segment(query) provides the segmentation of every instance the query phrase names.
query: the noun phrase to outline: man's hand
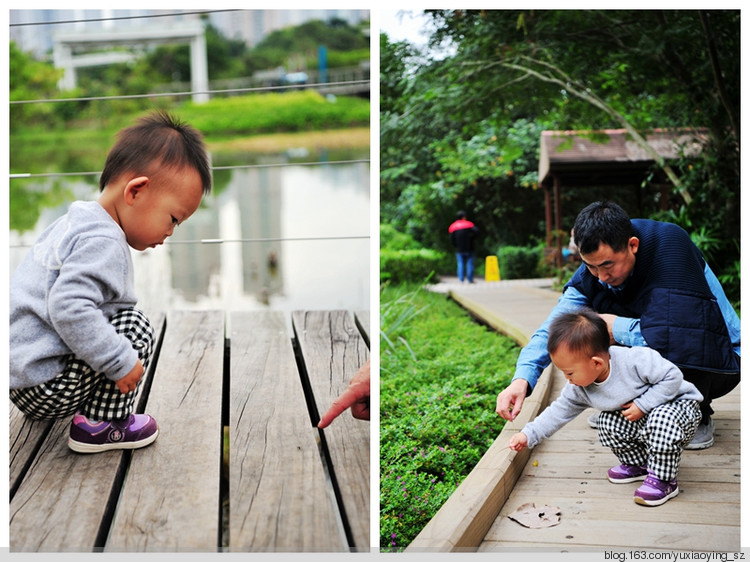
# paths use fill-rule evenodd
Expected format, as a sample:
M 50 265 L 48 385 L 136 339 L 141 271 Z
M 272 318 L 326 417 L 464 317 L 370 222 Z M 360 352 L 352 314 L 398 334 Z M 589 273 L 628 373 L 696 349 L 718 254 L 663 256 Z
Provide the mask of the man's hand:
M 138 382 L 139 382 L 144 372 L 144 368 L 139 358 L 136 364 L 130 372 L 122 378 L 116 381 L 115 382 L 119 390 L 124 394 L 136 390 Z
M 614 339 L 613 332 L 613 328 L 614 322 L 617 317 L 616 315 L 603 313 L 598 315 L 606 322 L 610 338 L 610 344 L 616 343 Z
M 370 361 L 368 360 L 355 374 L 351 380 L 349 386 L 332 404 L 329 409 L 322 417 L 317 427 L 322 429 L 326 427 L 340 414 L 348 408 L 351 408 L 351 413 L 354 418 L 364 420 L 370 420 Z
M 498 395 L 496 411 L 501 417 L 509 421 L 514 420 L 520 411 L 528 389 L 528 382 L 523 379 L 516 379 Z

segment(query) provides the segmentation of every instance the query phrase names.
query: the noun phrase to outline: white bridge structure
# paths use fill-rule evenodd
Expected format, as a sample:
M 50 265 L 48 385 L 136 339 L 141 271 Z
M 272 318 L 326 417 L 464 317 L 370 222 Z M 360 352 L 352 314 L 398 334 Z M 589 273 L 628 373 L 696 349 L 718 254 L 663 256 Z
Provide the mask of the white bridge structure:
M 188 43 L 190 47 L 191 75 L 191 90 L 194 102 L 201 103 L 209 100 L 209 85 L 205 35 L 203 25 L 199 23 L 190 23 L 185 25 L 120 30 L 110 29 L 103 31 L 79 31 L 74 33 L 56 34 L 53 39 L 53 59 L 55 67 L 63 69 L 64 73 L 59 83 L 60 90 L 70 90 L 76 87 L 76 69 L 85 66 L 95 66 L 132 61 L 139 56 L 139 52 L 152 45 L 170 43 Z M 114 48 L 120 50 L 104 50 Z

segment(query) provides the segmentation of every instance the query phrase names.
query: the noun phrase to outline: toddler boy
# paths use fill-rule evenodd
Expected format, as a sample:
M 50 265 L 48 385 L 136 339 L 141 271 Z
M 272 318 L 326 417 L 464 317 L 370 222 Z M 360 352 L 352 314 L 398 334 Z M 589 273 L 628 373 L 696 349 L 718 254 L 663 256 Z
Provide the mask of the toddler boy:
M 680 370 L 657 352 L 647 347 L 611 347 L 606 322 L 593 311 L 585 309 L 577 312 L 563 314 L 555 318 L 549 328 L 548 349 L 552 361 L 568 381 L 560 396 L 533 421 L 511 438 L 510 448 L 520 452 L 525 446 L 532 447 L 550 436 L 588 407 L 600 409 L 599 438 L 602 445 L 610 447 L 621 464 L 608 470 L 608 479 L 615 484 L 646 480 L 634 493 L 634 501 L 640 505 L 657 506 L 678 495 L 679 490 L 676 478 L 683 448 L 692 438 L 701 419 L 700 404 L 703 397 L 692 383 L 685 381 Z
M 153 331 L 147 317 L 136 307 L 130 247 L 140 251 L 160 245 L 173 233 L 175 227 L 192 215 L 211 188 L 211 171 L 201 133 L 165 112 L 154 112 L 119 133 L 119 139 L 109 152 L 100 180 L 100 195 L 96 201 L 75 201 L 64 216 L 55 221 L 41 235 L 12 276 L 10 284 L 10 400 L 31 419 L 54 419 L 73 415 L 68 444 L 72 450 L 83 453 L 143 447 L 155 441 L 159 431 L 155 420 L 147 414 L 133 414 L 135 396 L 152 353 Z

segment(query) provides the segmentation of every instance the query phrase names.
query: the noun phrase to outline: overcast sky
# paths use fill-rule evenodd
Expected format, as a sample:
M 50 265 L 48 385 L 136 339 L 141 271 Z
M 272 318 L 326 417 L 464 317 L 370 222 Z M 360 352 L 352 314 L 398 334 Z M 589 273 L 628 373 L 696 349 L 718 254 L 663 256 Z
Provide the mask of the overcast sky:
M 425 24 L 429 19 L 424 16 L 421 9 L 411 8 L 401 10 L 392 9 L 386 10 L 378 10 L 380 22 L 380 30 L 388 35 L 391 41 L 407 40 L 412 43 L 420 46 L 426 44 L 426 39 L 421 32 Z

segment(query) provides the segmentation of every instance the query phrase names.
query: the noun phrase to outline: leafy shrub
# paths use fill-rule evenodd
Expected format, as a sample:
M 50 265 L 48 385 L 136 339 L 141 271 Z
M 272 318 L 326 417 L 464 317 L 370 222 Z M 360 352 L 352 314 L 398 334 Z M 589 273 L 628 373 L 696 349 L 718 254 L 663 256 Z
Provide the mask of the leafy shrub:
M 422 248 L 421 249 L 401 250 L 397 251 L 381 249 L 380 254 L 380 282 L 389 281 L 394 283 L 409 282 L 421 282 L 432 277 L 440 268 L 440 264 L 443 259 L 444 255 L 438 251 Z
M 409 235 L 398 231 L 391 224 L 380 224 L 380 247 L 389 250 L 410 250 L 422 248 L 420 247 L 422 246 Z
M 540 269 L 539 265 L 542 257 L 541 252 L 539 247 L 504 246 L 498 249 L 498 259 L 501 279 L 532 279 L 540 276 Z
M 420 283 L 446 269 L 446 254 L 435 250 L 424 248 L 409 235 L 401 232 L 389 224 L 380 224 L 380 282 L 389 281 L 394 283 L 409 282 Z

